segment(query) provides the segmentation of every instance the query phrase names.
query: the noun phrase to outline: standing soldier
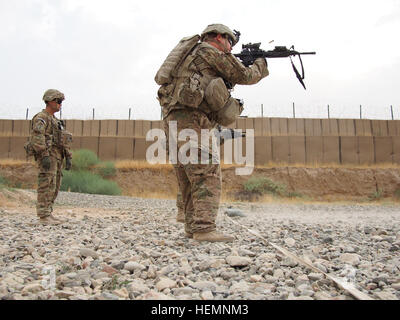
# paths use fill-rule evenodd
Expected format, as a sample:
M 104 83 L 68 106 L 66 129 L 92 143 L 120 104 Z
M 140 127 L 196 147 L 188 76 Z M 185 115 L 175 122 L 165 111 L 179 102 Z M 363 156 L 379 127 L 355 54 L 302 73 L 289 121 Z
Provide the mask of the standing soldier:
M 186 141 L 175 141 L 173 135 L 169 135 L 171 122 L 176 123 L 178 133 L 185 129 L 192 129 L 200 138 L 202 129 L 211 130 L 219 124 L 225 126 L 231 124 L 242 111 L 243 107 L 240 101 L 231 97 L 229 90 L 236 84 L 255 84 L 268 75 L 266 59 L 257 59 L 253 65 L 247 68 L 230 53 L 232 48 L 238 41 L 239 32 L 234 32 L 224 25 L 220 24 L 212 24 L 207 27 L 200 36 L 196 35 L 191 37 L 183 38 L 171 52 L 157 73 L 155 80 L 161 86 L 158 92 L 158 99 L 163 110 L 164 128 L 167 135 L 167 146 L 171 140 L 179 149 Z M 233 237 L 217 232 L 215 222 L 219 206 L 221 191 L 221 173 L 219 163 L 215 163 L 211 148 L 200 144 L 195 150 L 199 159 L 198 163 L 183 163 L 178 159 L 174 166 L 183 203 L 183 210 L 185 218 L 185 236 L 198 241 L 223 242 L 233 241 Z M 205 154 L 209 160 L 209 164 L 200 164 L 200 157 L 202 160 Z
M 61 183 L 63 158 L 66 158 L 66 170 L 70 170 L 72 165 L 70 147 L 72 140 L 72 135 L 64 129 L 63 121 L 57 119 L 54 114 L 60 111 L 62 103 L 65 98 L 63 93 L 54 89 L 49 89 L 44 94 L 43 99 L 47 107 L 33 117 L 31 127 L 31 136 L 26 147 L 28 155 L 33 155 L 38 164 L 39 170 L 37 196 L 37 214 L 41 223 L 46 224 L 61 224 L 63 220 L 56 218 L 52 215 L 53 205 L 58 193 Z

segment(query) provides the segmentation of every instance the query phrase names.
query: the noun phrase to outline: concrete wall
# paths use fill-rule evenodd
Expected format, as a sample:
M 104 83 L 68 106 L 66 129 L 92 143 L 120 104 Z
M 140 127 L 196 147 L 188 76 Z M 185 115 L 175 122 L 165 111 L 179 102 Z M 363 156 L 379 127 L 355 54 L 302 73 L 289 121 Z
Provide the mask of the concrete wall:
M 295 164 L 312 164 L 317 163 L 350 164 L 400 163 L 400 120 L 337 119 L 303 119 L 281 118 L 240 118 L 229 127 L 243 130 L 254 129 L 255 133 L 255 164 L 265 164 L 272 162 Z M 103 160 L 145 160 L 146 148 L 154 142 L 146 142 L 145 138 L 148 131 L 155 128 L 163 129 L 162 121 L 134 120 L 66 120 L 66 127 L 74 136 L 73 149 L 87 148 L 93 151 Z M 29 135 L 30 129 L 30 120 L 0 120 L 0 158 L 25 159 L 25 152 L 23 146 Z M 243 143 L 243 153 L 247 152 Z M 222 149 L 221 156 L 225 155 Z

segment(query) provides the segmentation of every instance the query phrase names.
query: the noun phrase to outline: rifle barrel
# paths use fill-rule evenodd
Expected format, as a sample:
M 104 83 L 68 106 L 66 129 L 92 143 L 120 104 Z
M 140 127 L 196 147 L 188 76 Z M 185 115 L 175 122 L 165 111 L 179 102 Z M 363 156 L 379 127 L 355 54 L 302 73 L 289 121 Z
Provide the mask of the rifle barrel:
M 315 52 L 301 52 L 298 54 L 305 55 L 314 55 L 317 53 Z

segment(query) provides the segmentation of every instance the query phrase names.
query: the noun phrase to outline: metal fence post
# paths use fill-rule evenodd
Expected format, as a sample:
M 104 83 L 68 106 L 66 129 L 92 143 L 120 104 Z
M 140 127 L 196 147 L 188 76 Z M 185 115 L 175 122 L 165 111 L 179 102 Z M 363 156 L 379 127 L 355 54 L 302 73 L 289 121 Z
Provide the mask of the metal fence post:
M 293 118 L 296 118 L 295 109 L 295 104 L 293 101 Z

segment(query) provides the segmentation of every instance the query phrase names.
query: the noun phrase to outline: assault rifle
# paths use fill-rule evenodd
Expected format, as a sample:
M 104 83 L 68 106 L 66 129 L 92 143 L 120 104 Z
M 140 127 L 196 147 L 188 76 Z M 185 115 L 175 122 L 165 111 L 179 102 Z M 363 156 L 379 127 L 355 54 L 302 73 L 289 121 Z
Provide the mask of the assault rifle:
M 292 66 L 297 78 L 305 89 L 306 89 L 304 82 L 304 69 L 301 57 L 301 55 L 313 55 L 317 52 L 299 52 L 294 50 L 294 45 L 289 50 L 284 46 L 276 46 L 274 50 L 266 51 L 260 49 L 261 43 L 251 43 L 247 44 L 242 44 L 242 52 L 233 55 L 241 60 L 243 64 L 247 67 L 253 64 L 257 58 L 284 58 L 289 57 L 291 62 Z M 298 56 L 300 61 L 302 73 L 300 74 L 297 69 L 292 60 L 292 56 Z
M 217 130 L 215 133 L 216 136 L 224 140 L 235 139 L 241 137 L 243 137 L 242 138 L 246 136 L 246 132 L 242 132 L 240 133 L 237 131 L 231 128 L 224 128 L 220 125 L 217 126 Z M 222 141 L 221 144 L 223 143 Z

